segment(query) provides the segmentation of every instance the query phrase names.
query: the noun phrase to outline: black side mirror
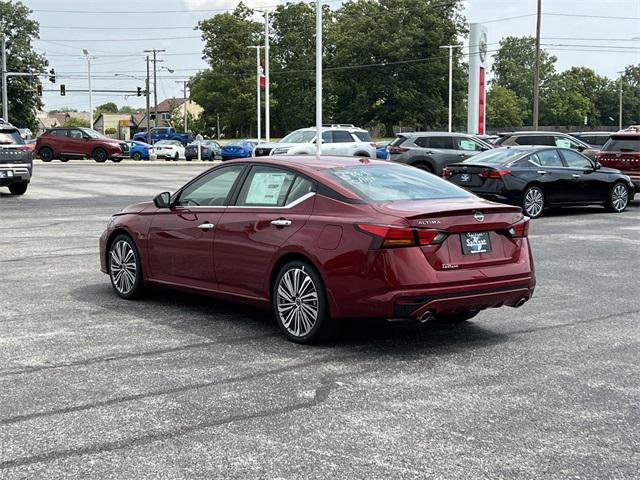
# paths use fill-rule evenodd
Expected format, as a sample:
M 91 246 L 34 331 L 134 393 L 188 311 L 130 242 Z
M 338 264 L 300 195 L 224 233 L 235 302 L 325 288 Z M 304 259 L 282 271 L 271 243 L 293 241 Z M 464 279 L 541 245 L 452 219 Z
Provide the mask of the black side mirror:
M 598 163 L 600 162 L 595 162 L 594 165 L 594 170 L 598 170 L 602 168 L 602 164 Z
M 577 148 L 577 150 L 580 152 L 582 152 L 587 148 L 581 145 L 580 144 Z
M 156 207 L 159 208 L 170 208 L 170 203 L 171 197 L 169 192 L 162 192 L 155 196 L 153 200 Z

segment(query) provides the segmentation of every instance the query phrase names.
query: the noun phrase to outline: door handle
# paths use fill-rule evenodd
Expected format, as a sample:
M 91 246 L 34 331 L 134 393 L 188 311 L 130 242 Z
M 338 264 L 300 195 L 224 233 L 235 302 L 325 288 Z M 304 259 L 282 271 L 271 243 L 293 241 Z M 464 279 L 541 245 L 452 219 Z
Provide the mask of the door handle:
M 537 173 L 541 175 L 545 175 L 547 172 L 543 170 L 538 170 Z
M 577 174 L 572 174 L 572 177 L 575 178 L 580 178 L 581 176 Z
M 196 228 L 202 229 L 200 230 L 207 231 L 213 229 L 215 226 L 215 224 L 207 222 L 201 224 Z
M 287 219 L 275 219 L 277 220 L 272 220 L 270 223 L 275 226 L 280 227 L 290 226 L 292 223 L 292 221 Z

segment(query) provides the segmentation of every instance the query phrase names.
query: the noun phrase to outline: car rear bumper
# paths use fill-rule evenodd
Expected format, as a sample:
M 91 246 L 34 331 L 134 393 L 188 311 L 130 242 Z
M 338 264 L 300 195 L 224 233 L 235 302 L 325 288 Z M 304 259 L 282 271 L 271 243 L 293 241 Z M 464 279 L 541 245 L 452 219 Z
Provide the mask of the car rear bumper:
M 0 178 L 0 186 L 7 186 L 19 183 L 29 182 L 31 178 L 31 170 L 26 164 L 0 164 L 0 172 L 2 172 Z

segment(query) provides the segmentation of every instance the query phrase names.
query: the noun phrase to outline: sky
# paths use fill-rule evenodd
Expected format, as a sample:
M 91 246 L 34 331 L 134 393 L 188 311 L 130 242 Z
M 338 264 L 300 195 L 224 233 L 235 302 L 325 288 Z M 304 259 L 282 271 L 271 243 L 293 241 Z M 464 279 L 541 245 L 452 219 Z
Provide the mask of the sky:
M 87 49 L 92 57 L 93 90 L 125 90 L 123 93 L 94 93 L 94 106 L 111 100 L 119 105 L 144 106 L 145 100 L 134 93 L 138 87 L 144 88 L 145 64 L 145 49 L 165 49 L 158 57 L 162 62 L 157 66 L 173 69 L 173 74 L 164 69 L 158 73 L 158 101 L 175 96 L 182 97 L 182 87 L 180 83 L 207 66 L 202 59 L 202 42 L 196 27 L 198 21 L 225 10 L 233 10 L 238 0 L 54 0 L 21 0 L 34 11 L 32 17 L 40 23 L 40 40 L 33 42 L 37 51 L 46 53 L 51 68 L 55 68 L 58 77 L 56 85 L 44 81 L 45 110 L 67 107 L 88 111 L 89 102 L 87 93 L 68 91 L 76 89 L 87 89 L 87 62 L 81 50 Z M 640 63 L 640 0 L 543 0 L 543 13 L 541 34 L 543 47 L 558 58 L 557 70 L 561 71 L 574 66 L 588 66 L 600 74 L 614 79 L 626 65 Z M 496 49 L 500 39 L 506 36 L 535 35 L 536 0 L 465 0 L 463 12 L 469 22 L 484 23 L 488 29 L 488 50 Z M 274 6 L 287 2 L 279 0 L 244 0 L 249 7 Z M 64 83 L 68 92 L 64 98 L 58 94 L 59 83 Z M 332 0 L 329 5 L 338 5 L 340 0 Z

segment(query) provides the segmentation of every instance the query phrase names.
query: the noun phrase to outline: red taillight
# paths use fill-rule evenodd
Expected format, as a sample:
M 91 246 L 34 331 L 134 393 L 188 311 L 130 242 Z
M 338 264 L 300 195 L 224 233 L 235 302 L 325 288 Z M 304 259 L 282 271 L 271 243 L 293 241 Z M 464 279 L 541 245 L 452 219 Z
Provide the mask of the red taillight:
M 507 233 L 514 238 L 523 238 L 528 236 L 529 226 L 529 217 L 524 217 L 523 219 L 516 223 L 512 225 L 507 229 Z
M 499 179 L 506 175 L 511 173 L 511 170 L 507 169 L 499 169 L 497 170 L 483 170 L 479 175 L 483 178 Z
M 387 149 L 389 153 L 404 153 L 409 151 L 409 149 L 404 147 L 390 146 L 388 146 Z
M 439 244 L 446 238 L 447 234 L 438 230 L 426 229 L 416 229 L 409 227 L 405 227 L 389 225 L 356 224 L 356 228 L 381 240 L 378 248 L 390 248 L 420 246 Z
M 32 149 L 27 145 L 21 145 L 14 148 L 16 149 L 14 150 L 27 151 Z

